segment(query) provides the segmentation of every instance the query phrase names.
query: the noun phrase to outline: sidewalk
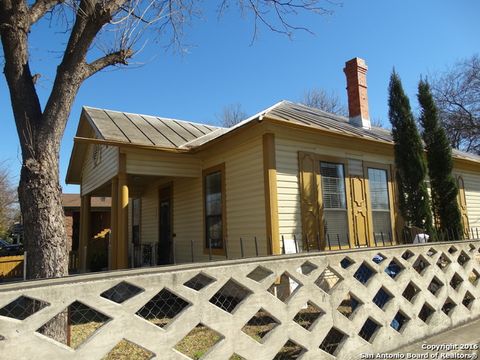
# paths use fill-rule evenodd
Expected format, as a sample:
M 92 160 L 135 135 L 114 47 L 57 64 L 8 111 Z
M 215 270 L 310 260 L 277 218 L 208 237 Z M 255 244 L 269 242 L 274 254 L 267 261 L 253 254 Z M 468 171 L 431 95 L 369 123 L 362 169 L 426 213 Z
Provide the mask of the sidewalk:
M 390 354 L 405 354 L 407 358 L 415 358 L 438 359 L 476 359 L 480 354 L 479 348 L 480 340 L 480 319 L 471 322 L 450 330 L 404 347 L 395 350 Z M 418 358 L 409 354 L 424 354 L 424 357 L 418 356 Z

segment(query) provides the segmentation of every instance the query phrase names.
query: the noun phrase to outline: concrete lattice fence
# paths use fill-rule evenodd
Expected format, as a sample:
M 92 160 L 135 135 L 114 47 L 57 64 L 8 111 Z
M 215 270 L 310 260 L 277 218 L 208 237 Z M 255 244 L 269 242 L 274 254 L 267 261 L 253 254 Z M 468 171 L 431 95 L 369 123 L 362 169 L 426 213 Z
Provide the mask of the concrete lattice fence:
M 474 319 L 480 315 L 479 264 L 480 241 L 453 242 L 289 255 L 92 274 L 59 279 L 0 285 L 0 358 L 7 359 L 185 359 L 191 358 L 214 359 L 353 359 L 363 352 L 385 352 Z

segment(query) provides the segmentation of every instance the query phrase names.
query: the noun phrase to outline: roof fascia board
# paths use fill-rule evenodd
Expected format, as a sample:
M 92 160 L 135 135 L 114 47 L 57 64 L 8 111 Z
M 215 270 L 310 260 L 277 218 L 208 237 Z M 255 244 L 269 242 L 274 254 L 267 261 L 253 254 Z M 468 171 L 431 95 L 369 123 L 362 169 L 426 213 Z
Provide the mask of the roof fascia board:
M 461 170 L 480 171 L 480 163 L 470 159 L 467 159 L 453 156 L 454 166 L 454 170 L 459 169 L 457 170 Z
M 121 149 L 141 149 L 154 151 L 158 152 L 181 153 L 190 153 L 191 151 L 187 149 L 169 148 L 160 147 L 152 145 L 142 145 L 110 140 L 98 139 L 78 137 L 74 137 L 74 144 L 96 144 L 109 146 L 113 146 L 117 147 Z
M 104 138 L 92 118 L 88 112 L 88 107 L 83 107 L 82 109 L 82 113 L 81 117 L 83 117 L 84 116 L 86 120 L 87 120 L 91 127 L 94 131 L 97 138 L 101 139 L 105 139 Z

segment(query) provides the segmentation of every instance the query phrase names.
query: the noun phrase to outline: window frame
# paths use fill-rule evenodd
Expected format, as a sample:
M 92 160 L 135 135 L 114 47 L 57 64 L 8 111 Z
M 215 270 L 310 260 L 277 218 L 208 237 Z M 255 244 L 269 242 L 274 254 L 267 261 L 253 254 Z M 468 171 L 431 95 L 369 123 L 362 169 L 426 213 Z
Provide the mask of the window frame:
M 325 249 L 332 250 L 345 249 L 346 246 L 350 248 L 354 245 L 351 234 L 353 227 L 350 187 L 350 178 L 347 158 L 332 156 L 315 154 L 316 168 L 315 170 L 317 179 L 317 192 L 319 211 L 319 228 L 325 245 Z M 322 177 L 320 171 L 320 163 L 322 162 L 336 164 L 341 164 L 343 168 L 345 197 L 346 205 L 345 209 L 347 222 L 348 245 L 341 244 L 340 248 L 335 239 L 330 241 L 331 243 L 329 247 L 325 233 L 325 219 L 322 184 Z
M 221 192 L 222 212 L 221 216 L 222 222 L 222 248 L 211 248 L 211 255 L 225 255 L 227 227 L 226 210 L 226 186 L 225 167 L 225 163 L 222 163 L 215 166 L 207 168 L 202 171 L 202 209 L 203 237 L 203 244 L 204 254 L 209 254 L 210 252 L 209 248 L 207 244 L 207 240 L 206 201 L 206 177 L 210 175 L 215 173 L 220 172 L 221 180 Z
M 370 225 L 371 223 L 369 238 L 369 247 L 375 247 L 375 242 L 374 238 L 375 234 L 373 226 L 373 213 L 371 196 L 370 189 L 370 180 L 368 172 L 369 169 L 373 169 L 382 170 L 386 171 L 386 176 L 388 196 L 390 219 L 390 229 L 392 236 L 392 240 L 391 245 L 397 244 L 396 224 L 395 219 L 395 206 L 393 194 L 394 194 L 394 190 L 392 178 L 392 169 L 390 164 L 385 164 L 374 162 L 369 162 L 363 161 L 363 167 L 367 199 L 367 207 L 368 221 Z M 384 245 L 382 244 L 376 244 L 379 245 Z

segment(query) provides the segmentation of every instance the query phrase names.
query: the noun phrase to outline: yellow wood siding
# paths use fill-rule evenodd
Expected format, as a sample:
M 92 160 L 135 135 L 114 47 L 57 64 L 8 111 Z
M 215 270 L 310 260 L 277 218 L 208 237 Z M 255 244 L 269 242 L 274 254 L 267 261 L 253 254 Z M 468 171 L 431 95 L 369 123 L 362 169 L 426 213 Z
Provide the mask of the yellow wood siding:
M 194 244 L 194 261 L 206 261 L 209 257 L 204 255 L 203 236 L 202 178 L 200 177 L 193 179 L 175 179 L 173 185 L 173 204 L 174 208 L 173 231 L 176 235 L 175 240 L 175 249 L 176 261 L 179 263 L 191 262 L 191 240 Z
M 259 136 L 254 139 L 232 149 L 219 148 L 214 154 L 204 154 L 203 169 L 205 169 L 225 162 L 227 243 L 227 251 L 229 258 L 237 258 L 241 256 L 240 243 L 240 237 L 244 240 L 244 256 L 254 256 L 255 252 L 254 235 L 257 239 L 259 254 L 267 255 L 267 248 L 263 173 L 262 138 Z M 203 195 L 201 178 L 195 179 L 174 179 L 174 226 L 177 262 L 191 262 L 190 240 L 194 240 L 195 252 L 195 259 L 207 260 L 209 255 L 204 253 Z M 216 258 L 223 258 L 223 256 L 212 256 Z
M 255 252 L 254 236 L 257 236 L 259 255 L 267 255 L 267 249 L 263 171 L 262 138 L 258 137 L 232 149 L 220 149 L 213 154 L 202 154 L 204 169 L 220 164 L 225 162 L 227 242 L 227 251 L 229 258 L 240 258 L 240 236 L 244 241 L 244 252 L 246 256 L 254 256 Z M 177 263 L 191 262 L 191 241 L 194 240 L 194 251 L 195 261 L 208 261 L 208 254 L 204 250 L 204 233 L 202 176 L 193 178 L 181 177 L 167 179 L 173 183 L 173 231 L 176 235 L 175 240 L 175 251 Z M 161 182 L 156 182 L 144 190 L 142 194 L 141 231 L 142 242 L 158 242 L 158 187 Z M 221 259 L 225 256 L 214 256 L 213 258 Z
M 323 143 L 321 136 L 315 140 L 307 137 L 300 133 L 296 134 L 292 132 L 290 134 L 285 131 L 279 130 L 275 131 L 276 141 L 277 178 L 278 196 L 279 222 L 280 234 L 289 237 L 302 235 L 302 227 L 299 176 L 298 159 L 298 152 L 310 152 L 320 155 L 338 157 L 336 158 L 352 159 L 385 164 L 393 164 L 393 157 L 379 154 L 364 152 L 360 149 L 356 151 L 348 150 L 339 143 L 338 147 L 319 145 Z
M 479 227 L 479 234 L 480 232 L 480 174 L 476 174 L 472 172 L 468 172 L 462 171 L 463 172 L 456 171 L 456 174 L 462 176 L 464 182 L 465 196 L 466 201 L 467 209 L 468 220 L 470 228 L 474 228 Z
M 153 243 L 158 241 L 158 188 L 159 184 L 155 183 L 146 189 L 141 198 L 141 210 L 140 233 L 140 238 L 142 243 Z
M 82 170 L 82 195 L 86 195 L 104 184 L 117 174 L 118 170 L 118 147 L 90 144 L 87 149 L 87 150 Z M 96 146 L 100 151 L 100 157 L 96 165 L 95 163 L 93 153 Z
M 207 168 L 225 162 L 227 225 L 228 255 L 232 257 L 240 257 L 240 237 L 244 243 L 244 252 L 246 256 L 255 256 L 254 238 L 256 235 L 260 254 L 266 255 L 268 244 L 266 237 L 265 206 L 264 188 L 263 148 L 262 137 L 258 136 L 251 140 L 224 152 L 218 151 L 216 156 L 206 158 L 203 165 Z
M 201 161 L 195 156 L 183 154 L 173 154 L 157 152 L 127 151 L 127 173 L 132 174 L 136 174 L 158 176 L 192 177 L 196 177 L 201 176 Z

